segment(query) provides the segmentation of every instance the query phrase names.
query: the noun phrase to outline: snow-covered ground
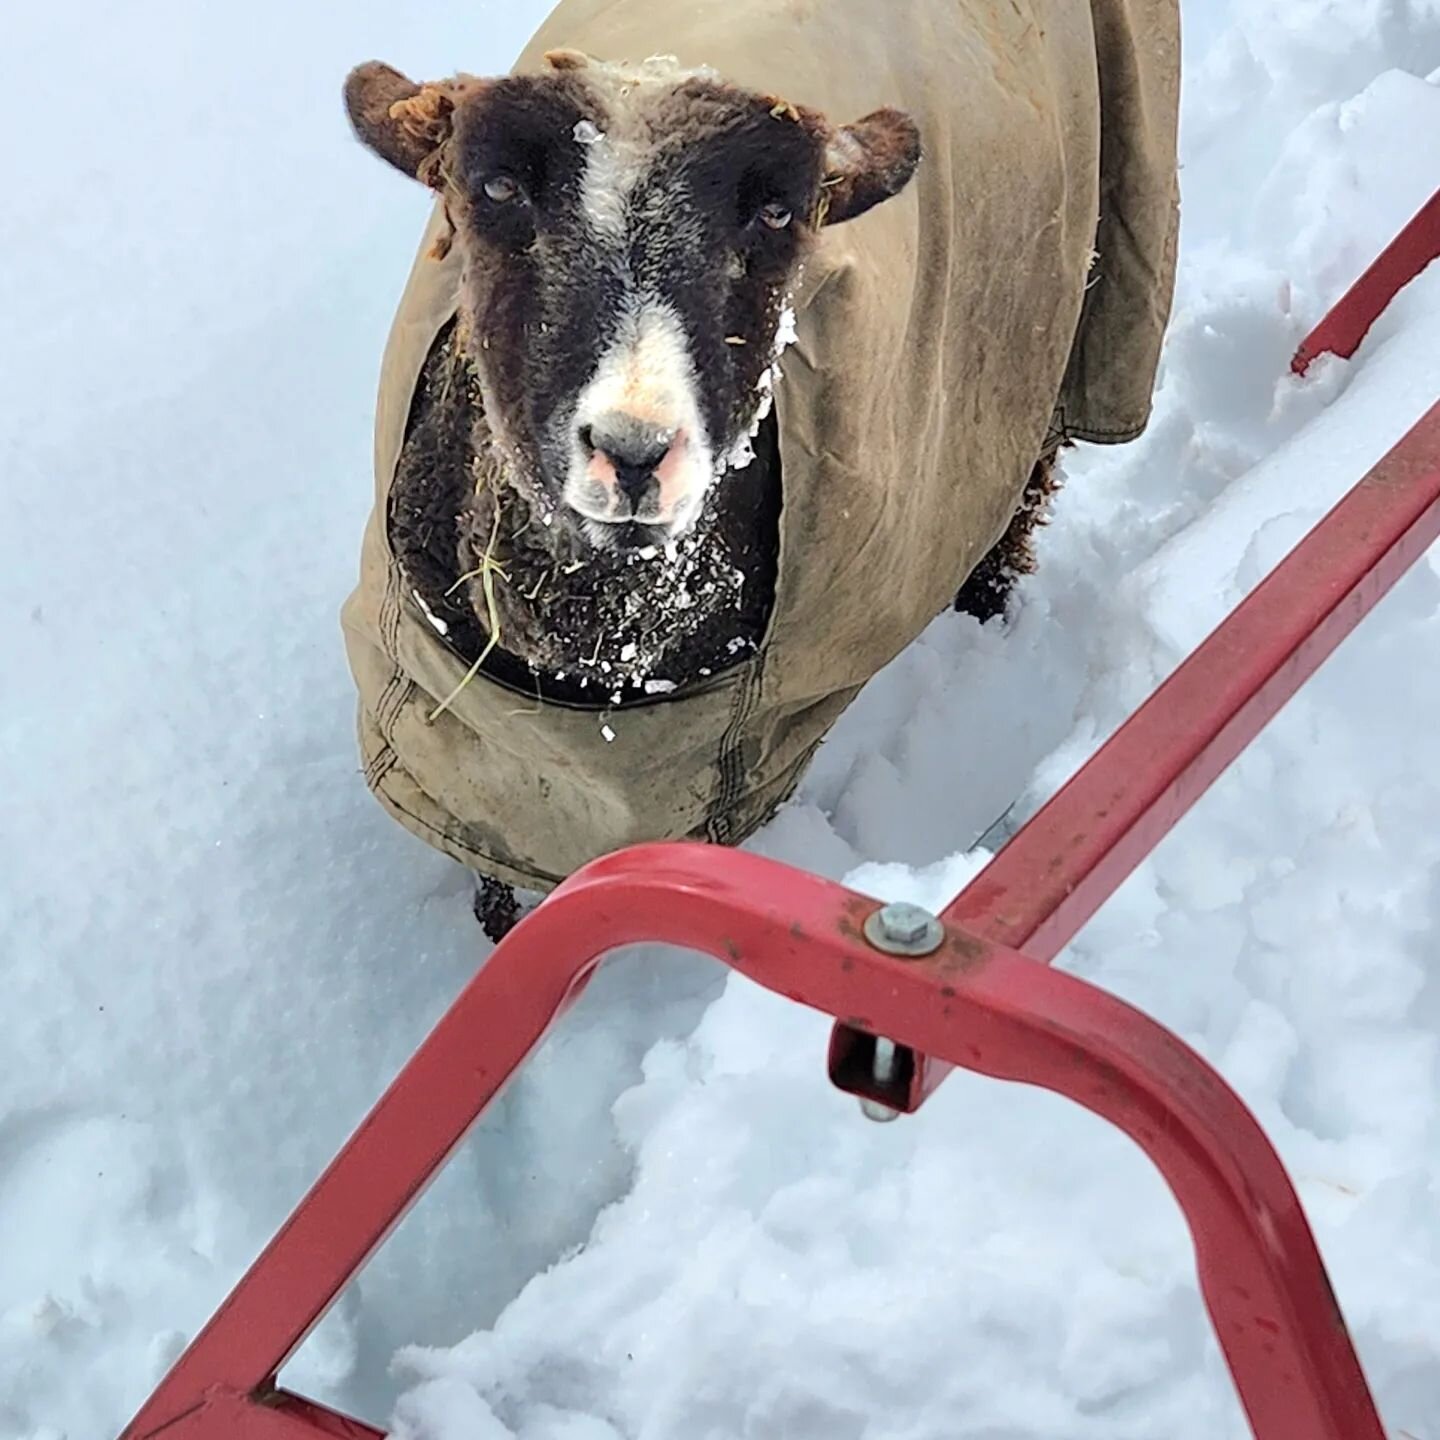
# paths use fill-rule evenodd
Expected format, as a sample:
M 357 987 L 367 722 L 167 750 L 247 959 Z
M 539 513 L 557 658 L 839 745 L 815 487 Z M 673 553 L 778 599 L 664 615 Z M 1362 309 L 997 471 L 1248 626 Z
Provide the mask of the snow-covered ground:
M 388 822 L 360 784 L 336 611 L 351 583 L 367 498 L 372 377 L 425 204 L 348 139 L 337 96 L 347 66 L 376 54 L 419 74 L 506 67 L 544 7 L 539 0 L 220 6 L 151 0 L 16 11 L 5 24 L 6 143 L 0 147 L 0 767 L 0 1440 L 87 1440 L 119 1429 L 483 957 L 462 875 Z M 286 1374 L 286 1382 L 422 1440 L 594 1440 L 756 1436 L 1003 1440 L 1210 1440 L 1245 1432 L 1196 1295 L 1185 1232 L 1167 1193 L 1129 1144 L 1058 1099 L 957 1074 L 917 1118 L 873 1127 L 823 1080 L 824 1022 L 696 960 L 650 953 L 612 964 Z M 1187 0 L 1183 272 L 1154 424 L 1138 445 L 1078 455 L 1037 575 L 1009 627 L 945 616 L 861 696 L 758 848 L 879 893 L 940 903 L 982 862 L 959 854 L 1018 790 L 1033 809 L 1440 392 L 1440 270 L 1409 287 L 1351 365 L 1327 362 L 1302 386 L 1282 377 L 1294 342 L 1440 181 L 1440 0 Z M 1297 1181 L 1393 1435 L 1440 1438 L 1440 603 L 1440 574 L 1421 564 L 1083 934 L 1061 962 L 1167 1022 L 1222 1069 L 1267 1126 Z

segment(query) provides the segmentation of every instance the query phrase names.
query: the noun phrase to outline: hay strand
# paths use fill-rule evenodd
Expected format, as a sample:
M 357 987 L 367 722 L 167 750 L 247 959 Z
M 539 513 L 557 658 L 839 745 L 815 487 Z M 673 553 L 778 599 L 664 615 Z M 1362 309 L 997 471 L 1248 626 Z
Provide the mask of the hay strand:
M 500 623 L 494 585 L 497 574 L 503 581 L 506 577 L 503 564 L 494 559 L 494 552 L 498 537 L 500 514 L 498 508 L 487 549 L 479 567 L 463 576 L 446 592 L 447 596 L 468 580 L 480 576 L 487 609 L 489 637 L 479 656 L 454 688 L 427 717 L 427 723 L 433 724 L 450 706 L 480 670 L 500 640 Z

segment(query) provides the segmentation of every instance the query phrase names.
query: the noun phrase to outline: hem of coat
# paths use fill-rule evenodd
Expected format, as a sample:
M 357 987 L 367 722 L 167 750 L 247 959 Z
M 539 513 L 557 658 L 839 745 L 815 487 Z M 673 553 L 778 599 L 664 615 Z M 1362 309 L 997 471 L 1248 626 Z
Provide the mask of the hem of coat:
M 391 746 L 385 745 L 377 755 L 376 762 L 367 774 L 368 787 L 382 806 L 406 829 L 459 863 L 511 885 L 547 893 L 567 878 L 528 870 L 496 860 L 456 837 L 452 831 L 435 824 L 404 803 L 387 782 L 397 769 L 415 786 L 414 781 Z
M 546 894 L 569 877 L 534 871 L 495 859 L 417 813 L 398 798 L 386 782 L 397 768 L 418 789 L 393 747 L 383 743 L 366 767 L 366 785 L 387 812 L 411 833 L 468 868 L 512 886 Z M 740 822 L 730 831 L 731 839 L 721 842 L 710 840 L 706 832 L 715 817 L 712 811 L 689 835 L 656 838 L 676 841 L 707 840 L 725 849 L 740 845 L 763 827 L 794 794 L 820 743 L 817 739 L 781 777 L 775 794 L 749 822 Z M 730 808 L 732 812 L 755 800 L 755 793 L 742 794 Z
M 1118 445 L 1132 442 L 1145 432 L 1152 417 L 1149 410 L 1135 422 L 1117 427 L 1095 426 L 1069 422 L 1062 407 L 1057 409 L 1045 442 L 1045 450 L 1052 450 L 1061 444 L 1075 441 L 1105 445 Z
M 1074 427 L 1067 429 L 1066 438 L 1083 442 L 1099 444 L 1125 444 L 1139 438 L 1147 428 L 1146 422 L 1135 426 L 1117 430 Z

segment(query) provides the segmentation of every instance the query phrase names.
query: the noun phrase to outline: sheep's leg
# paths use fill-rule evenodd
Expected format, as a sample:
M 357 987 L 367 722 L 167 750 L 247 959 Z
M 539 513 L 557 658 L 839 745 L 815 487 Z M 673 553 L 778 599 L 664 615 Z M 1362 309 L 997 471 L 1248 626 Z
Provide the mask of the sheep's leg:
M 521 907 L 515 891 L 511 886 L 490 876 L 475 872 L 476 888 L 473 903 L 474 914 L 488 938 L 494 942 L 500 941 L 521 918 Z
M 982 559 L 957 593 L 953 608 L 984 622 L 1005 611 L 1013 585 L 1017 579 L 1034 571 L 1036 566 L 1033 544 L 1034 530 L 1048 521 L 1050 503 L 1063 480 L 1056 470 L 1057 452 L 1051 451 L 1037 461 L 1028 480 L 1019 505 L 1005 533 Z

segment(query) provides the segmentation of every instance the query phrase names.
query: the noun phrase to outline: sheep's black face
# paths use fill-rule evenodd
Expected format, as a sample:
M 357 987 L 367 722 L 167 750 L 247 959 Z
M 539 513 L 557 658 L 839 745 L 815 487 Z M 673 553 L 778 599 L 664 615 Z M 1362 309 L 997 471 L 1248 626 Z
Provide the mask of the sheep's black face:
M 755 417 L 786 288 L 811 232 L 809 221 L 820 188 L 823 141 L 794 121 L 776 120 L 763 102 L 703 81 L 640 85 L 627 95 L 579 70 L 548 78 L 500 80 L 457 117 L 454 183 L 464 197 L 462 225 L 468 260 L 466 298 L 479 366 L 505 443 L 562 523 L 578 524 L 595 545 L 655 543 L 684 532 Z
M 837 131 L 821 117 L 661 63 L 626 71 L 567 55 L 553 58 L 553 73 L 419 89 L 383 67 L 363 67 L 352 76 L 348 98 L 357 131 L 385 157 L 444 189 L 464 255 L 464 312 L 489 418 L 515 474 L 543 516 L 605 547 L 662 543 L 693 525 L 709 490 L 743 450 L 762 402 L 788 288 L 819 224 L 855 215 L 904 186 L 918 161 L 918 138 L 908 118 L 889 111 Z

